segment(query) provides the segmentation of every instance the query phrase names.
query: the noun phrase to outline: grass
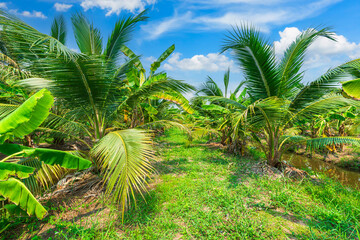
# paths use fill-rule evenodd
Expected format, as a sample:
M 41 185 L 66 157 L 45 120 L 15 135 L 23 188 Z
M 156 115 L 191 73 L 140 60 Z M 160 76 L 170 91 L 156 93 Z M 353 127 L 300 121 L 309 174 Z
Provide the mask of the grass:
M 109 205 L 102 207 L 107 209 L 106 218 L 99 210 L 91 214 L 92 206 L 80 199 L 78 204 L 70 206 L 52 206 L 60 214 L 51 216 L 42 221 L 28 219 L 19 238 L 48 239 L 70 239 L 355 239 L 359 239 L 360 219 L 360 192 L 343 186 L 339 183 L 325 178 L 320 181 L 294 181 L 276 174 L 258 174 L 250 170 L 259 163 L 251 158 L 240 158 L 228 155 L 222 150 L 206 146 L 204 141 L 196 141 L 190 146 L 181 132 L 172 130 L 157 139 L 158 161 L 154 164 L 157 171 L 151 184 L 149 193 L 127 212 L 123 223 L 117 213 L 116 206 Z M 71 211 L 75 213 L 80 207 L 91 213 L 77 221 L 72 218 L 65 220 Z M 40 234 L 39 228 L 44 225 L 51 226 L 46 234 Z M 11 228 L 4 234 L 6 239 L 10 238 L 16 228 Z

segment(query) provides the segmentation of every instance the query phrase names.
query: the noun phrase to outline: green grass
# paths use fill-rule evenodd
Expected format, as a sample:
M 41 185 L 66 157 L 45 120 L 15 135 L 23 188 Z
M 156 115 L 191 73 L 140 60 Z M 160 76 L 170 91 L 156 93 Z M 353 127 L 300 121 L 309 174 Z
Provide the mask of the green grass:
M 320 181 L 293 181 L 288 178 L 256 174 L 250 170 L 257 162 L 251 158 L 240 158 L 229 155 L 219 149 L 212 149 L 202 145 L 205 141 L 195 141 L 192 145 L 187 144 L 186 138 L 178 131 L 172 130 L 157 139 L 158 160 L 154 165 L 157 170 L 150 188 L 149 194 L 145 195 L 145 200 L 139 198 L 137 205 L 132 207 L 125 215 L 123 224 L 119 216 L 106 221 L 100 217 L 91 220 L 87 219 L 85 224 L 73 221 L 67 221 L 51 216 L 42 221 L 52 225 L 51 231 L 56 232 L 54 239 L 354 239 L 359 238 L 360 221 L 360 192 L 343 186 L 339 183 L 325 178 Z M 25 228 L 30 229 L 30 235 L 36 236 L 38 226 L 43 223 L 29 219 Z M 116 206 L 107 206 L 111 209 L 108 214 L 117 214 Z M 62 213 L 66 214 L 69 208 L 64 208 Z

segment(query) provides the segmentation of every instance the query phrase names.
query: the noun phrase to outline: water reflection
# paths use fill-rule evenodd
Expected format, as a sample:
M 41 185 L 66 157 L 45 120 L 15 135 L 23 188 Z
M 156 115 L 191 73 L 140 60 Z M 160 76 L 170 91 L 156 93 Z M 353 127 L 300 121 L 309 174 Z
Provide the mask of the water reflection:
M 320 160 L 314 159 L 309 158 L 303 155 L 289 154 L 284 154 L 282 158 L 285 162 L 289 163 L 297 168 L 304 169 L 308 169 L 317 172 L 321 172 L 333 178 L 339 179 L 342 183 L 353 187 L 360 188 L 360 173 L 356 172 L 349 171 L 338 167 L 334 165 Z

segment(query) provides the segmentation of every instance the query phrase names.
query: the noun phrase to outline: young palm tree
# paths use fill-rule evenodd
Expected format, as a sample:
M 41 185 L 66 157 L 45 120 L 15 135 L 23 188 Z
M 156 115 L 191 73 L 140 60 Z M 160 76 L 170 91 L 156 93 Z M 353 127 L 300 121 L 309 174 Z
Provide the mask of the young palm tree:
M 242 129 L 238 127 L 234 132 L 232 117 L 232 113 L 239 110 L 231 104 L 227 104 L 224 100 L 226 99 L 228 102 L 233 103 L 235 102 L 240 104 L 244 104 L 246 100 L 246 87 L 239 93 L 239 92 L 245 83 L 245 81 L 240 82 L 240 83 L 232 94 L 231 90 L 228 98 L 228 88 L 230 80 L 230 68 L 225 73 L 223 78 L 224 88 L 224 93 L 215 81 L 209 76 L 208 77 L 206 82 L 202 84 L 201 88 L 198 90 L 197 94 L 202 96 L 195 98 L 201 100 L 205 100 L 205 103 L 211 103 L 209 104 L 203 104 L 199 110 L 202 114 L 210 117 L 218 119 L 218 130 L 221 131 L 221 143 L 228 146 L 229 151 L 235 153 L 239 152 L 242 155 L 244 155 L 245 151 L 246 138 Z M 217 98 L 220 98 L 224 101 L 216 101 Z
M 166 60 L 172 53 L 175 49 L 175 45 L 172 45 L 161 54 L 159 58 L 152 63 L 150 68 L 150 72 L 148 76 L 138 56 L 125 46 L 122 47 L 122 52 L 129 58 L 134 60 L 130 70 L 127 72 L 127 81 L 126 86 L 129 91 L 127 98 L 122 102 L 121 106 L 131 120 L 130 127 L 135 127 L 145 123 L 145 115 L 148 115 L 149 121 L 153 121 L 158 111 L 154 107 L 151 103 L 152 101 L 156 102 L 161 99 L 175 104 L 179 106 L 188 113 L 192 113 L 193 111 L 189 104 L 188 100 L 181 93 L 189 89 L 195 90 L 195 88 L 185 83 L 178 84 L 178 86 L 173 88 L 166 87 L 166 85 L 171 84 L 172 79 L 168 77 L 166 72 L 162 72 L 156 73 L 162 62 Z
M 131 197 L 135 197 L 135 192 L 146 190 L 146 178 L 152 169 L 149 161 L 153 156 L 153 151 L 151 147 L 151 139 L 148 133 L 142 130 L 134 129 L 119 129 L 112 132 L 113 122 L 117 120 L 123 102 L 129 98 L 129 91 L 126 85 L 126 74 L 136 59 L 119 66 L 122 54 L 121 49 L 129 39 L 137 23 L 146 20 L 145 11 L 135 16 L 123 18 L 116 23 L 111 35 L 108 39 L 104 48 L 100 31 L 80 13 L 76 14 L 72 17 L 73 32 L 81 53 L 77 53 L 64 46 L 64 24 L 54 24 L 52 28 L 52 36 L 41 33 L 20 20 L 2 11 L 0 17 L 0 25 L 4 26 L 1 37 L 8 51 L 19 60 L 22 68 L 31 71 L 33 78 L 22 80 L 21 84 L 36 89 L 45 87 L 49 89 L 56 99 L 55 106 L 65 110 L 63 116 L 51 115 L 46 127 L 48 131 L 53 130 L 72 136 L 79 135 L 92 141 L 88 144 L 91 148 L 90 155 L 102 172 L 107 188 L 106 193 L 121 204 L 123 211 L 129 203 Z M 164 81 L 159 81 L 142 90 L 143 94 L 171 91 L 182 93 L 190 89 L 189 85 L 177 80 L 168 79 Z
M 207 78 L 206 82 L 202 84 L 200 88 L 197 92 L 197 94 L 200 94 L 206 96 L 216 96 L 228 98 L 228 90 L 230 79 L 230 69 L 229 69 L 225 72 L 223 80 L 224 86 L 224 93 L 221 89 L 217 83 L 209 76 Z M 242 81 L 236 88 L 233 94 L 230 90 L 230 94 L 229 98 L 231 98 L 236 97 L 239 92 L 244 84 L 245 82 L 246 81 Z
M 350 105 L 351 100 L 343 98 L 340 94 L 330 94 L 330 92 L 337 89 L 339 81 L 345 76 L 343 69 L 347 64 L 332 69 L 316 80 L 303 85 L 303 73 L 302 68 L 306 51 L 311 44 L 319 37 L 324 37 L 333 40 L 333 35 L 327 28 L 321 29 L 309 29 L 300 34 L 296 39 L 286 50 L 283 57 L 278 61 L 275 55 L 274 47 L 252 27 L 243 26 L 234 28 L 227 37 L 222 51 L 232 50 L 237 61 L 245 76 L 245 84 L 252 103 L 242 112 L 237 114 L 236 121 L 240 123 L 246 121 L 249 125 L 248 129 L 265 154 L 269 165 L 280 166 L 282 152 L 293 143 L 307 140 L 303 137 L 298 135 L 294 123 L 299 120 L 310 119 L 316 114 L 322 114 L 334 109 Z M 307 139 L 309 146 L 316 147 L 335 142 L 341 143 L 350 142 L 355 142 L 359 140 L 348 137 L 340 137 L 338 138 L 327 138 Z

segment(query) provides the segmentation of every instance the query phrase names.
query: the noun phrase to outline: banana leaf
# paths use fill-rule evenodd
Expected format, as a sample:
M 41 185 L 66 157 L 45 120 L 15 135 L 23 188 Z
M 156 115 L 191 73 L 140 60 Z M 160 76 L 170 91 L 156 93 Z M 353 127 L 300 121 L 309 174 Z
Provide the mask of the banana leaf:
M 20 145 L 14 144 L 6 143 L 0 145 L 0 152 L 7 155 L 10 155 L 22 152 L 21 156 L 26 157 L 38 157 L 40 161 L 45 163 L 51 165 L 57 164 L 65 168 L 72 169 L 77 169 L 81 170 L 86 169 L 90 167 L 92 163 L 85 159 L 66 152 L 57 150 L 41 148 L 31 148 Z
M 10 177 L 16 177 L 21 179 L 26 178 L 27 178 L 34 172 L 35 168 L 29 167 L 14 163 L 0 162 L 0 180 L 5 180 L 9 178 Z
M 30 215 L 34 215 L 38 218 L 41 219 L 45 216 L 47 212 L 44 207 L 40 204 L 32 194 L 20 180 L 14 178 L 10 178 L 5 181 L 0 181 L 0 194 L 14 203 L 24 210 Z

